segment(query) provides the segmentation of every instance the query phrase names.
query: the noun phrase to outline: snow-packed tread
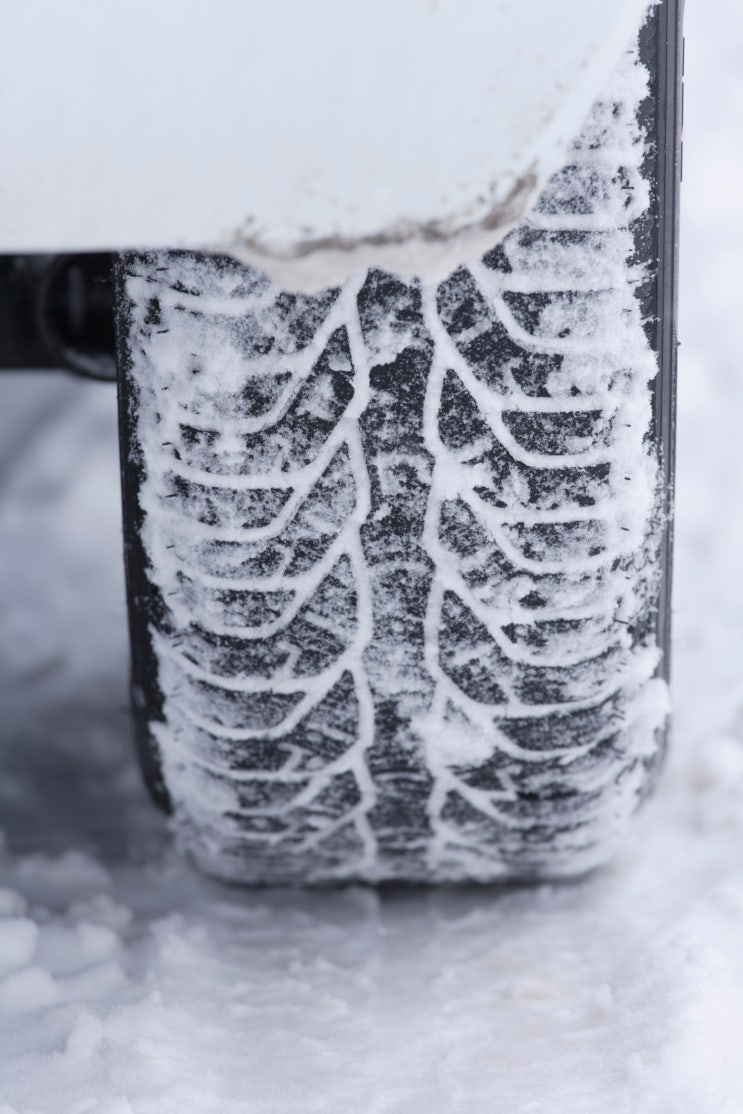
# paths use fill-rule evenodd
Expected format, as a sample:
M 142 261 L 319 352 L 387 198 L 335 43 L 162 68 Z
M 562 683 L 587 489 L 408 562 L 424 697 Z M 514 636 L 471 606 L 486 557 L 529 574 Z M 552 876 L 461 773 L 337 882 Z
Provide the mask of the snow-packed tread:
M 123 320 L 149 602 L 146 606 L 162 707 L 150 710 L 150 730 L 182 838 L 198 862 L 223 877 L 252 882 L 409 879 L 426 881 L 562 875 L 586 869 L 603 858 L 652 779 L 666 711 L 656 638 L 659 533 L 657 460 L 649 438 L 655 359 L 646 339 L 632 266 L 636 229 L 649 203 L 636 110 L 644 94 L 644 71 L 630 55 L 531 215 L 478 265 L 458 270 L 436 287 L 376 271 L 316 297 L 285 295 L 255 272 L 224 259 L 168 252 L 127 256 L 122 263 Z

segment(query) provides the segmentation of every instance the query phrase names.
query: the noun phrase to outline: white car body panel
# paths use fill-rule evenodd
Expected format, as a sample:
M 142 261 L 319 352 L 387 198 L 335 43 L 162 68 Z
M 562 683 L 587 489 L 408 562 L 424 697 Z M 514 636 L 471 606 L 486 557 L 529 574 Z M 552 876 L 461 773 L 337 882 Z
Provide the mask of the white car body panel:
M 28 0 L 5 10 L 0 48 L 0 251 L 7 252 L 86 250 L 166 246 L 227 250 L 261 266 L 286 286 L 311 288 L 342 279 L 353 268 L 377 263 L 403 272 L 438 273 L 480 253 L 523 213 L 575 134 L 606 77 L 641 21 L 648 2 L 641 0 L 361 0 L 252 0 Z

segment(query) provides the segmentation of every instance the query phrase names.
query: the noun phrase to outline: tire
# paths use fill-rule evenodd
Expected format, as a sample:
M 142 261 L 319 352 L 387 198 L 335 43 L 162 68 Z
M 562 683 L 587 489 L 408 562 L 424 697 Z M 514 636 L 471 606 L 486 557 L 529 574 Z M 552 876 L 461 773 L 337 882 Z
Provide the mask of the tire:
M 158 799 L 172 811 L 180 843 L 202 868 L 225 879 L 251 883 L 532 879 L 580 874 L 607 858 L 658 774 L 666 726 L 669 444 L 669 359 L 659 341 L 658 154 L 647 140 L 646 71 L 629 55 L 532 213 L 480 262 L 431 285 L 374 270 L 318 295 L 288 295 L 258 273 L 227 258 L 168 251 L 125 255 L 119 260 L 119 345 L 127 563 L 134 665 L 134 702 L 146 775 Z

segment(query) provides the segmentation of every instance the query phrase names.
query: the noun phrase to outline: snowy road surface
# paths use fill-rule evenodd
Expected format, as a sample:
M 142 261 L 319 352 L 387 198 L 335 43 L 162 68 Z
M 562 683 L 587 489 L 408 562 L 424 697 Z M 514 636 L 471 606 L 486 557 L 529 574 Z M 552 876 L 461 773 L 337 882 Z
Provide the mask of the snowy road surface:
M 298 893 L 229 890 L 197 876 L 171 855 L 164 823 L 149 805 L 133 760 L 127 711 L 127 651 L 120 548 L 115 408 L 111 389 L 49 377 L 0 381 L 0 768 L 0 813 L 6 838 L 0 872 L 0 1114 L 486 1114 L 739 1114 L 743 1109 L 743 698 L 743 459 L 740 452 L 743 375 L 740 358 L 743 142 L 743 15 L 737 0 L 688 0 L 687 74 L 675 636 L 675 745 L 660 792 L 639 820 L 620 859 L 581 884 L 532 889 Z

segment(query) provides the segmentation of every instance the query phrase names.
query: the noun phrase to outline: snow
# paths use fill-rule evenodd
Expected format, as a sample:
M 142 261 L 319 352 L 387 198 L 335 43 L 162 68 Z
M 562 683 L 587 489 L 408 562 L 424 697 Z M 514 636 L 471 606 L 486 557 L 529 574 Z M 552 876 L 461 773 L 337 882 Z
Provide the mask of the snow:
M 739 356 L 742 149 L 737 128 L 743 101 L 743 15 L 736 0 L 687 4 L 687 74 L 675 617 L 675 739 L 665 778 L 615 862 L 579 884 L 516 889 L 351 890 L 313 894 L 229 889 L 192 873 L 170 852 L 165 825 L 146 799 L 132 756 L 127 711 L 127 656 L 119 525 L 115 407 L 110 388 L 42 377 L 0 379 L 0 612 L 1 810 L 7 843 L 0 865 L 3 966 L 0 987 L 0 1113 L 9 1114 L 342 1114 L 359 1111 L 389 1114 L 738 1114 L 743 1107 L 743 948 L 743 595 L 741 584 L 743 472 L 738 441 L 743 385 Z

